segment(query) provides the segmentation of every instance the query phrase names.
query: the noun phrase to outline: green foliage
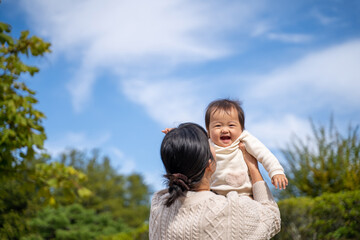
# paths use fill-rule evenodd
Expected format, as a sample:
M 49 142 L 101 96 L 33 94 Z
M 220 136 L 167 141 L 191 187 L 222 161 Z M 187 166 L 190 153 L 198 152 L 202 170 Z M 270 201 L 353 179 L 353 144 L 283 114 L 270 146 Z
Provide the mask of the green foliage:
M 100 161 L 96 152 L 89 158 L 83 153 L 72 151 L 69 155 L 65 154 L 60 162 L 53 161 L 49 163 L 50 157 L 44 153 L 43 147 L 46 136 L 42 122 L 46 115 L 35 108 L 37 101 L 34 91 L 28 88 L 24 81 L 24 77 L 32 76 L 39 71 L 38 67 L 27 65 L 22 61 L 28 57 L 42 56 L 50 51 L 50 44 L 35 36 L 30 37 L 28 31 L 22 32 L 18 40 L 11 37 L 11 26 L 5 23 L 0 23 L 0 151 L 0 239 L 94 239 L 108 236 L 127 237 L 138 239 L 146 239 L 148 228 L 146 224 L 149 213 L 149 190 L 140 175 L 136 174 L 125 176 L 119 174 L 111 167 L 109 158 L 104 158 Z M 79 205 L 72 205 L 75 201 Z
M 82 206 L 78 204 L 74 204 L 63 207 L 55 208 L 48 207 L 38 212 L 36 217 L 30 220 L 29 224 L 34 232 L 34 233 L 22 238 L 24 240 L 37 238 L 38 239 L 77 240 L 81 240 L 96 239 L 101 236 L 113 235 L 119 232 L 127 231 L 126 225 L 120 221 L 115 221 L 109 213 L 102 213 L 98 214 L 92 209 L 86 209 Z
M 29 31 L 23 31 L 18 39 L 11 38 L 11 26 L 0 22 L 0 152 L 0 239 L 19 239 L 29 228 L 25 221 L 43 206 L 49 204 L 56 204 L 54 192 L 61 193 L 66 200 L 71 201 L 78 196 L 90 196 L 90 191 L 81 186 L 81 181 L 86 179 L 85 175 L 74 169 L 58 163 L 47 164 L 48 157 L 42 151 L 46 136 L 42 121 L 46 116 L 34 107 L 37 102 L 34 91 L 28 88 L 20 78 L 22 76 L 32 76 L 40 70 L 36 67 L 27 65 L 21 60 L 27 57 L 42 56 L 50 51 L 50 44 L 35 36 L 29 37 Z
M 281 232 L 277 235 L 276 239 L 312 239 L 313 233 L 309 228 L 309 226 L 312 221 L 312 217 L 310 213 L 314 203 L 312 198 L 306 197 L 302 197 L 298 198 L 291 198 L 280 201 L 278 205 L 280 209 L 282 224 L 282 228 Z
M 89 192 L 89 190 L 81 186 L 82 181 L 86 181 L 86 176 L 82 173 L 72 168 L 56 162 L 48 164 L 39 159 L 27 163 L 27 168 L 23 175 L 19 175 L 16 177 L 12 176 L 2 180 L 0 187 L 0 239 L 4 238 L 9 239 L 17 239 L 29 229 L 26 223 L 26 219 L 32 216 L 44 206 L 49 205 L 56 205 L 58 197 L 54 194 L 56 189 L 57 194 L 62 194 L 62 199 L 66 199 L 67 202 L 72 202 L 76 199 L 83 196 L 76 192 L 82 191 Z
M 141 175 L 133 174 L 126 176 L 120 174 L 111 166 L 109 158 L 105 157 L 100 159 L 98 151 L 93 151 L 90 157 L 86 153 L 73 150 L 60 156 L 60 162 L 66 165 L 71 166 L 87 175 L 88 179 L 84 186 L 90 190 L 93 194 L 85 199 L 81 199 L 81 203 L 87 208 L 92 208 L 99 212 L 111 212 L 114 218 L 122 219 L 131 227 L 136 228 L 142 226 L 149 216 L 149 187 L 145 184 Z
M 334 126 L 331 118 L 329 129 L 323 126 L 318 127 L 312 124 L 313 135 L 307 137 L 306 142 L 296 138 L 286 149 L 282 151 L 287 161 L 287 176 L 289 180 L 289 185 L 286 190 L 281 193 L 280 198 L 299 196 L 310 196 L 315 197 L 328 192 L 334 193 L 342 191 L 360 189 L 360 137 L 358 131 L 358 127 L 354 128 L 350 126 L 346 136 L 342 136 Z
M 45 204 L 56 205 L 56 201 L 54 191 L 56 190 L 57 194 L 62 196 L 61 198 L 63 202 L 65 202 L 69 204 L 74 202 L 78 197 L 83 198 L 90 197 L 92 193 L 86 187 L 82 186 L 83 182 L 87 180 L 86 174 L 76 170 L 72 167 L 56 162 L 48 164 L 43 163 L 41 164 L 36 164 L 35 169 L 35 178 L 42 187 L 38 191 L 40 195 L 38 198 L 43 199 Z
M 282 231 L 274 239 L 360 239 L 360 230 L 359 226 L 360 218 L 360 190 L 359 190 L 340 193 L 328 193 L 316 198 L 306 197 L 285 199 L 278 203 L 280 209 L 282 221 Z
M 149 228 L 148 224 L 143 224 L 143 225 L 137 228 L 130 231 L 124 232 L 119 233 L 114 235 L 101 237 L 98 239 L 103 240 L 145 240 L 149 239 Z
M 0 176 L 7 174 L 12 174 L 17 166 L 23 167 L 24 159 L 31 159 L 34 157 L 36 148 L 43 149 L 43 143 L 46 137 L 42 124 L 42 119 L 45 117 L 43 113 L 35 109 L 33 106 L 37 101 L 34 96 L 35 92 L 29 89 L 24 82 L 19 80 L 20 75 L 28 73 L 32 76 L 40 70 L 37 67 L 26 65 L 21 60 L 22 55 L 29 56 L 41 56 L 50 51 L 50 44 L 35 36 L 29 37 L 29 31 L 23 31 L 18 40 L 12 38 L 9 33 L 11 29 L 10 25 L 4 23 L 0 23 L 0 41 L 1 45 L 0 52 L 0 139 Z
M 318 238 L 323 239 L 360 239 L 360 230 L 359 226 L 360 218 L 360 191 L 352 191 L 354 192 L 341 193 L 336 195 L 332 194 L 325 194 L 319 198 L 314 198 L 314 207 L 311 212 L 315 220 L 313 226 L 316 230 Z
M 32 162 L 35 156 L 35 150 L 43 148 L 43 142 L 46 136 L 41 122 L 45 115 L 32 106 L 38 101 L 33 97 L 35 93 L 19 80 L 20 75 L 28 73 L 33 76 L 38 70 L 36 67 L 26 65 L 21 60 L 21 55 L 30 56 L 28 55 L 40 56 L 49 51 L 50 44 L 43 41 L 36 37 L 28 37 L 29 33 L 27 31 L 23 32 L 18 40 L 14 39 L 10 36 L 11 29 L 10 25 L 4 23 L 0 23 L 0 128 L 0 239 L 18 239 L 27 228 L 25 217 L 30 215 L 37 209 L 33 205 L 32 201 L 34 193 L 37 190 L 34 165 Z

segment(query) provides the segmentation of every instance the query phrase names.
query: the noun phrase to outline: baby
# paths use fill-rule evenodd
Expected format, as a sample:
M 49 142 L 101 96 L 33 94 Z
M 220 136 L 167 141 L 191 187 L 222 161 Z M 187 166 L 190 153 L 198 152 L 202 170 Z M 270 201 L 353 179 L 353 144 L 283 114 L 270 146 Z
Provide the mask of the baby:
M 242 152 L 239 148 L 239 143 L 244 142 L 247 152 L 261 163 L 269 174 L 273 185 L 277 188 L 285 189 L 288 181 L 284 173 L 284 170 L 277 159 L 260 141 L 245 130 L 245 119 L 244 112 L 239 102 L 227 99 L 220 99 L 212 102 L 207 106 L 205 117 L 205 124 L 210 138 L 209 141 L 215 147 L 217 167 L 215 172 L 212 177 L 211 189 L 220 194 L 225 195 L 230 191 L 236 191 L 242 195 L 252 195 L 252 186 L 247 166 L 244 160 Z
M 227 99 L 220 99 L 212 102 L 207 106 L 205 117 L 205 124 L 208 132 L 210 144 L 214 146 L 216 154 L 216 170 L 211 179 L 211 189 L 219 194 L 224 195 L 231 191 L 237 191 L 238 194 L 252 196 L 252 186 L 247 166 L 244 160 L 242 152 L 239 147 L 240 142 L 244 142 L 247 152 L 250 154 L 262 164 L 270 176 L 272 183 L 276 188 L 285 189 L 288 183 L 284 170 L 277 159 L 260 141 L 245 130 L 244 122 L 245 118 L 243 109 L 241 107 L 239 102 Z M 172 130 L 168 128 L 162 131 L 166 133 Z

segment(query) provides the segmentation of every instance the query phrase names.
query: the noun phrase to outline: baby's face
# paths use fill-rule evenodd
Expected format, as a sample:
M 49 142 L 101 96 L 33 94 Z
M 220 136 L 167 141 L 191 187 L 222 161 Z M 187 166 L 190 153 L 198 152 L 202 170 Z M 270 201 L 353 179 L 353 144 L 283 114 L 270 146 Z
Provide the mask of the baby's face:
M 242 132 L 242 128 L 239 121 L 238 116 L 236 109 L 233 109 L 228 113 L 222 110 L 217 111 L 212 113 L 210 117 L 209 130 L 210 139 L 218 146 L 225 147 L 229 146 L 239 137 Z

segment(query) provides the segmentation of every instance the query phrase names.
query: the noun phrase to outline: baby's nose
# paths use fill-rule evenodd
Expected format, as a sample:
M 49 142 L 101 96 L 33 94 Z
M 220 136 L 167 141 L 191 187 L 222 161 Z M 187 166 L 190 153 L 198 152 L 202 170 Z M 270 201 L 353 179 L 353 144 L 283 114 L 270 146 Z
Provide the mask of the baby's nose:
M 223 127 L 221 130 L 222 133 L 227 133 L 228 132 L 228 128 L 227 127 Z

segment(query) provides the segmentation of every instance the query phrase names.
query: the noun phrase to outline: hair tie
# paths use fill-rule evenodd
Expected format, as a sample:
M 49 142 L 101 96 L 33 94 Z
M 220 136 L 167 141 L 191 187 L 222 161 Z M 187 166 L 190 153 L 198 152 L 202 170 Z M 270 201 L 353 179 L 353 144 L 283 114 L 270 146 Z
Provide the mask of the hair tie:
M 175 185 L 179 186 L 182 190 L 183 191 L 187 190 L 186 191 L 190 190 L 189 184 L 189 180 L 188 180 L 187 176 L 184 175 L 180 173 L 176 173 L 172 174 L 166 174 L 165 176 L 169 181 L 169 185 L 170 187 L 175 184 Z

